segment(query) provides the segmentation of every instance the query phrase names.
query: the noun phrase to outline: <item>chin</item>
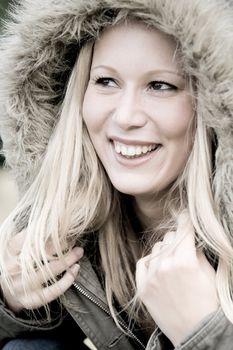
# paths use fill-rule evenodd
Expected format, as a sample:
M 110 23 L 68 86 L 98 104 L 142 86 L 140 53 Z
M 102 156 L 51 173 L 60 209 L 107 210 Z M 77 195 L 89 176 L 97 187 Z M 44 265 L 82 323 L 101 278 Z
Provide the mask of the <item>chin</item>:
M 154 198 L 160 197 L 161 195 L 164 196 L 166 192 L 168 192 L 174 182 L 174 179 L 168 179 L 171 180 L 166 182 L 162 181 L 157 181 L 153 183 L 151 178 L 144 179 L 144 181 L 141 181 L 141 179 L 135 179 L 129 178 L 124 181 L 122 181 L 122 175 L 118 175 L 120 176 L 117 178 L 115 177 L 110 179 L 111 182 L 114 188 L 120 192 L 124 194 L 130 195 L 136 197 L 143 197 L 147 198 L 151 201 L 151 197 Z
M 150 195 L 153 193 L 157 192 L 157 189 L 153 188 L 140 184 L 132 184 L 132 182 L 130 183 L 121 184 L 112 182 L 113 185 L 115 189 L 124 194 L 125 194 L 133 196 L 137 196 Z

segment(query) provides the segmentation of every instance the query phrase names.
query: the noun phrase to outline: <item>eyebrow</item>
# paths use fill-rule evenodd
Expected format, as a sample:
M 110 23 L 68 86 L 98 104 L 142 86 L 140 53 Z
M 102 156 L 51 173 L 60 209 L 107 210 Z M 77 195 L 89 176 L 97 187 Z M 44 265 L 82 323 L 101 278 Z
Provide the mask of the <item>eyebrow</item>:
M 149 75 L 161 73 L 167 73 L 175 75 L 180 77 L 183 78 L 185 77 L 185 74 L 183 74 L 178 71 L 166 69 L 160 69 L 156 70 L 151 70 L 147 72 L 146 71 L 146 75 Z M 118 73 L 117 70 L 110 66 L 106 65 L 98 65 L 93 67 L 92 66 L 91 70 L 102 69 L 106 69 L 112 71 L 114 73 Z

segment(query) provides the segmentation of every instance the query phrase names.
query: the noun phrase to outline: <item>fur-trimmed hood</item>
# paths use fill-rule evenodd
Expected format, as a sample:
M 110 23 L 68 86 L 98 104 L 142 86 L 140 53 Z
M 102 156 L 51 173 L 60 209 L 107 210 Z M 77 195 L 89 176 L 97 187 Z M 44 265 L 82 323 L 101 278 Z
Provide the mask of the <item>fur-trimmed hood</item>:
M 198 95 L 197 112 L 201 114 L 206 124 L 214 129 L 217 140 L 215 184 L 216 190 L 216 200 L 220 203 L 228 222 L 233 222 L 233 110 L 233 8 L 230 1 L 225 0 L 72 0 L 21 0 L 19 5 L 11 11 L 11 18 L 8 23 L 0 44 L 0 133 L 3 140 L 5 157 L 8 165 L 13 171 L 21 192 L 26 190 L 35 176 L 53 128 L 56 122 L 66 83 L 77 56 L 80 45 L 89 38 L 97 35 L 112 19 L 113 15 L 120 7 L 133 12 L 135 17 L 143 19 L 146 23 L 153 25 L 174 36 L 180 42 L 184 57 L 185 70 L 196 79 Z

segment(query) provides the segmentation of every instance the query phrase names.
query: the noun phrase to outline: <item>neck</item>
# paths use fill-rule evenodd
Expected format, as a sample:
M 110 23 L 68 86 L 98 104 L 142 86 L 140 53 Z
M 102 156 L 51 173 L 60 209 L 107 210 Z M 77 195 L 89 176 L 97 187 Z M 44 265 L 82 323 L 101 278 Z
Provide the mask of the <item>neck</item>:
M 159 225 L 163 219 L 164 215 L 164 209 L 165 197 L 163 196 L 156 196 L 156 195 L 152 198 L 150 198 L 142 196 L 138 196 L 134 198 L 134 203 L 135 211 L 142 225 L 144 230 L 147 230 Z

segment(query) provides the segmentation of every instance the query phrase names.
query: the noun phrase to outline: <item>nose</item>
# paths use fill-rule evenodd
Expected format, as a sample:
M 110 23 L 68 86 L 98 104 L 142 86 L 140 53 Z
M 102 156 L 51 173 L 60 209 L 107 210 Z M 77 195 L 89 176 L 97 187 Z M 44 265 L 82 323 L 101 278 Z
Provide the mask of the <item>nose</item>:
M 144 110 L 142 98 L 139 95 L 134 89 L 128 89 L 123 91 L 120 97 L 117 102 L 117 104 L 113 113 L 113 119 L 118 126 L 122 129 L 126 130 L 143 127 L 147 122 L 147 116 Z

